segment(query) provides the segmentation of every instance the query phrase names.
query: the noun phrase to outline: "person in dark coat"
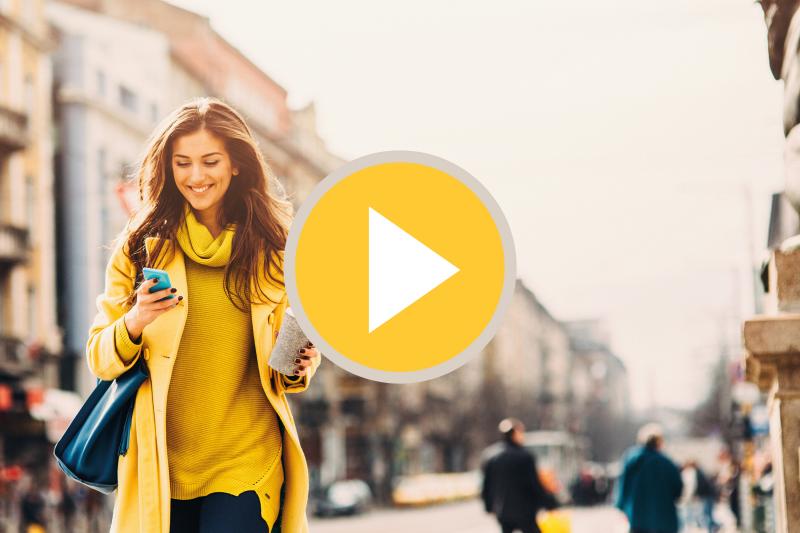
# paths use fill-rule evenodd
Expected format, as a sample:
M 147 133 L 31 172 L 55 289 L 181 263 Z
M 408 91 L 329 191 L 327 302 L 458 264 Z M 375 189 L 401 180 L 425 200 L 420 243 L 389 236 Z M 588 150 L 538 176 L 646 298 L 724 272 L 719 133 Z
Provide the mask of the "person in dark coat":
M 44 515 L 45 507 L 45 501 L 35 480 L 24 494 L 21 501 L 21 523 L 22 531 L 28 532 L 33 526 L 37 526 L 43 529 L 45 525 L 45 519 Z
M 683 486 L 680 470 L 669 458 L 660 451 L 663 445 L 663 432 L 658 424 L 648 424 L 640 430 L 638 439 L 639 445 L 628 450 L 623 457 L 623 470 L 617 485 L 616 506 L 627 516 L 632 533 L 677 533 L 679 529 L 676 502 L 681 495 Z
M 717 531 L 720 527 L 716 522 L 714 518 L 714 508 L 716 503 L 717 493 L 717 489 L 712 481 L 705 473 L 695 461 L 690 461 L 695 470 L 696 480 L 696 494 L 698 498 L 702 503 L 703 509 L 703 522 L 709 533 Z
M 540 509 L 555 509 L 559 505 L 554 495 L 545 489 L 540 481 L 534 456 L 523 447 L 525 426 L 517 419 L 504 419 L 498 427 L 503 435 L 503 442 L 487 450 L 487 456 L 482 466 L 484 476 L 481 494 L 486 512 L 495 514 L 503 533 L 511 533 L 519 529 L 524 533 L 540 533 L 535 517 Z

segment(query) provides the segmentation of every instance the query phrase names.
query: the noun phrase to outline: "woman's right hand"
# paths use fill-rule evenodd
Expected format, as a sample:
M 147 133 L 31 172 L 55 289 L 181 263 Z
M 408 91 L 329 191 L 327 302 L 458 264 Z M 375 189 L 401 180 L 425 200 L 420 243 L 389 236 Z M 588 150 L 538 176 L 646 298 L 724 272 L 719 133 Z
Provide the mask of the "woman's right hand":
M 183 295 L 161 301 L 156 301 L 171 295 L 175 295 L 178 289 L 172 288 L 165 289 L 151 293 L 148 290 L 159 282 L 155 277 L 142 282 L 136 291 L 137 295 L 137 299 L 136 303 L 125 315 L 125 324 L 131 339 L 138 339 L 141 335 L 144 327 L 151 323 L 159 316 L 169 310 L 177 306 L 179 302 L 183 299 Z

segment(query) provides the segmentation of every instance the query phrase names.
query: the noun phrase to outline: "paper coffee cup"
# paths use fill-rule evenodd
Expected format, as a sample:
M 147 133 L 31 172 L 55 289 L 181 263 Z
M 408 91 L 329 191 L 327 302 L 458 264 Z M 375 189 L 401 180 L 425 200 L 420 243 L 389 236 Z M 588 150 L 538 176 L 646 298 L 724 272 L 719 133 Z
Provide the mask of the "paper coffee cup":
M 299 356 L 299 349 L 306 347 L 309 340 L 300 327 L 291 309 L 288 307 L 284 314 L 281 327 L 268 361 L 269 366 L 281 373 L 288 376 L 295 376 L 294 372 L 299 366 L 294 362 Z

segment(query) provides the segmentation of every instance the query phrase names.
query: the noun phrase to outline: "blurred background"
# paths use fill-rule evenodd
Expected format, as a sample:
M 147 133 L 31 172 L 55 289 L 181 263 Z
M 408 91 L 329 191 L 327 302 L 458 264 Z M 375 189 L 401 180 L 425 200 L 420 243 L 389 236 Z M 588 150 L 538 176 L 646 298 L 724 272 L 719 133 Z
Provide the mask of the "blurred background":
M 130 176 L 152 129 L 168 112 L 193 96 L 212 95 L 225 99 L 245 115 L 278 180 L 297 207 L 320 180 L 347 160 L 381 150 L 420 150 L 448 159 L 480 179 L 509 218 L 517 249 L 519 277 L 512 303 L 499 332 L 479 357 L 445 377 L 411 386 L 367 382 L 324 361 L 309 391 L 290 399 L 310 468 L 312 531 L 425 531 L 480 532 L 497 530 L 477 499 L 482 452 L 498 438 L 497 423 L 513 415 L 527 426 L 526 446 L 537 455 L 543 477 L 572 509 L 573 531 L 625 531 L 624 520 L 608 505 L 620 458 L 643 422 L 658 421 L 666 428 L 668 453 L 679 463 L 695 459 L 718 488 L 717 516 L 728 531 L 773 530 L 765 396 L 745 381 L 741 367 L 741 323 L 764 308 L 761 266 L 785 219 L 781 85 L 769 74 L 763 13 L 756 3 L 726 0 L 527 2 L 291 2 L 120 0 L 0 0 L 0 531 L 15 531 L 36 516 L 51 531 L 107 531 L 113 501 L 66 480 L 52 459 L 52 448 L 96 382 L 85 364 L 84 348 L 113 240 L 136 204 L 138 191 Z

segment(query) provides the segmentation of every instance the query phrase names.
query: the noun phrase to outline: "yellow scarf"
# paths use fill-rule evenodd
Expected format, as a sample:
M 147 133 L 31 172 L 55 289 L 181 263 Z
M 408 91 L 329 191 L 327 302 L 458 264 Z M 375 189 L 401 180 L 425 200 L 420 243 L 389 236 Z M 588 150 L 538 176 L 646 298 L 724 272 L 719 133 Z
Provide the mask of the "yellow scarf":
M 232 242 L 236 227 L 235 223 L 229 223 L 215 239 L 208 228 L 197 219 L 188 202 L 184 203 L 184 220 L 178 227 L 176 236 L 179 244 L 187 256 L 197 263 L 212 267 L 223 267 L 229 262 L 232 246 Z

